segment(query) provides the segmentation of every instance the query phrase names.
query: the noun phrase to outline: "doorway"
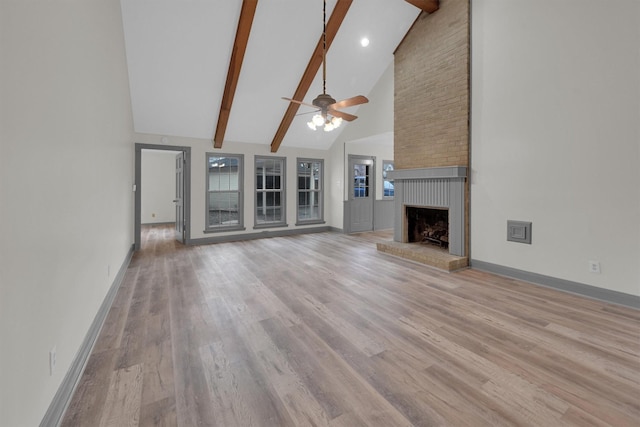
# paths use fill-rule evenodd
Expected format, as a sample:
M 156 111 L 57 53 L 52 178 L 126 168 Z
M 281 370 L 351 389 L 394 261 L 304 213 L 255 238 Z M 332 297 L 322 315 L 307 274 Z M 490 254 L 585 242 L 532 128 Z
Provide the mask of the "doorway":
M 142 199 L 143 188 L 142 187 L 142 150 L 154 150 L 178 152 L 176 157 L 175 170 L 176 177 L 175 196 L 172 203 L 175 203 L 175 220 L 176 240 L 186 245 L 190 242 L 190 193 L 191 147 L 135 143 L 135 179 L 134 190 L 135 194 L 134 213 L 134 249 L 139 251 L 141 244 Z
M 348 233 L 368 231 L 372 231 L 374 223 L 375 178 L 375 157 L 369 156 L 349 155 L 348 160 L 348 174 L 352 177 L 349 179 L 348 198 Z

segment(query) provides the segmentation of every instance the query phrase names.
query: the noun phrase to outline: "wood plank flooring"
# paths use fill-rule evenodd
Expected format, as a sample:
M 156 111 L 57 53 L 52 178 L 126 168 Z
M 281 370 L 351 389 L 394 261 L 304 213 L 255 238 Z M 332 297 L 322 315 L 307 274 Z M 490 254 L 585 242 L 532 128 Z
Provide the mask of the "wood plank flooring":
M 386 236 L 371 234 L 353 236 L 325 233 L 184 248 L 173 241 L 171 227 L 144 227 L 142 251 L 136 253 L 61 425 L 66 426 L 385 426 L 640 426 L 640 311 L 595 301 L 470 269 L 451 274 L 376 252 L 375 241 Z

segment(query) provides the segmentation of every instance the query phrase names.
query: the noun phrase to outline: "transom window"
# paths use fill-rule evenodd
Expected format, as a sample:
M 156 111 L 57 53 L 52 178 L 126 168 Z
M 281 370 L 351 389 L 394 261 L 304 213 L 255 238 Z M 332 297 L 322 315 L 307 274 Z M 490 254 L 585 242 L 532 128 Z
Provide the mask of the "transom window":
M 277 157 L 264 157 L 256 156 L 255 160 L 256 192 L 255 215 L 255 223 L 256 227 L 265 227 L 282 226 L 286 225 L 285 208 L 285 158 Z
M 323 222 L 323 191 L 322 187 L 323 177 L 323 160 L 315 159 L 299 159 L 297 161 L 298 202 L 297 207 L 297 224 L 314 223 L 318 223 Z
M 240 229 L 243 227 L 242 191 L 243 161 L 243 155 L 231 155 L 207 153 L 207 183 L 206 204 L 207 208 L 206 219 L 206 231 L 224 231 Z

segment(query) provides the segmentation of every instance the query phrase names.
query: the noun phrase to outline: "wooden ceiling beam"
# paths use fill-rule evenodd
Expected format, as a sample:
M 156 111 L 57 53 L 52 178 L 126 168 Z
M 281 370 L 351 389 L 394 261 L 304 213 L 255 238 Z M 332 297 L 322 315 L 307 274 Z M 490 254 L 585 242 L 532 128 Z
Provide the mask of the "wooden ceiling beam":
M 258 0 L 243 0 L 241 11 L 230 61 L 220 109 L 214 139 L 214 148 L 222 148 L 223 142 L 240 73 L 256 9 Z
M 404 0 L 411 4 L 419 8 L 425 12 L 429 13 L 433 13 L 439 9 L 439 0 Z
M 323 57 L 323 38 L 322 34 L 312 55 L 295 92 L 291 99 L 301 102 L 306 95 L 322 63 Z M 326 49 L 328 50 L 344 19 L 352 3 L 352 0 L 338 0 L 326 25 Z M 299 108 L 299 104 L 290 102 L 271 144 L 271 152 L 277 152 Z

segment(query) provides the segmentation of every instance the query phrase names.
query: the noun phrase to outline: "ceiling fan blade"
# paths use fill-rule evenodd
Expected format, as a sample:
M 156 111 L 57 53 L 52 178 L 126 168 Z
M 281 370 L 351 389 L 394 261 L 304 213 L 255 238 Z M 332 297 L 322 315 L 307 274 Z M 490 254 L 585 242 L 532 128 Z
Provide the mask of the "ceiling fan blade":
M 370 102 L 365 96 L 359 95 L 335 103 L 330 106 L 333 109 L 340 109 L 349 107 L 366 103 Z
M 334 116 L 342 118 L 342 119 L 350 122 L 358 118 L 357 116 L 351 114 L 336 110 L 332 109 L 328 109 L 328 113 Z
M 317 113 L 321 110 L 318 109 L 314 109 L 316 110 L 308 111 L 296 114 L 295 116 L 297 117 L 298 116 L 306 115 L 310 114 Z
M 294 103 L 295 103 L 317 109 L 317 106 L 300 101 L 295 100 L 290 98 L 282 97 L 281 99 Z

